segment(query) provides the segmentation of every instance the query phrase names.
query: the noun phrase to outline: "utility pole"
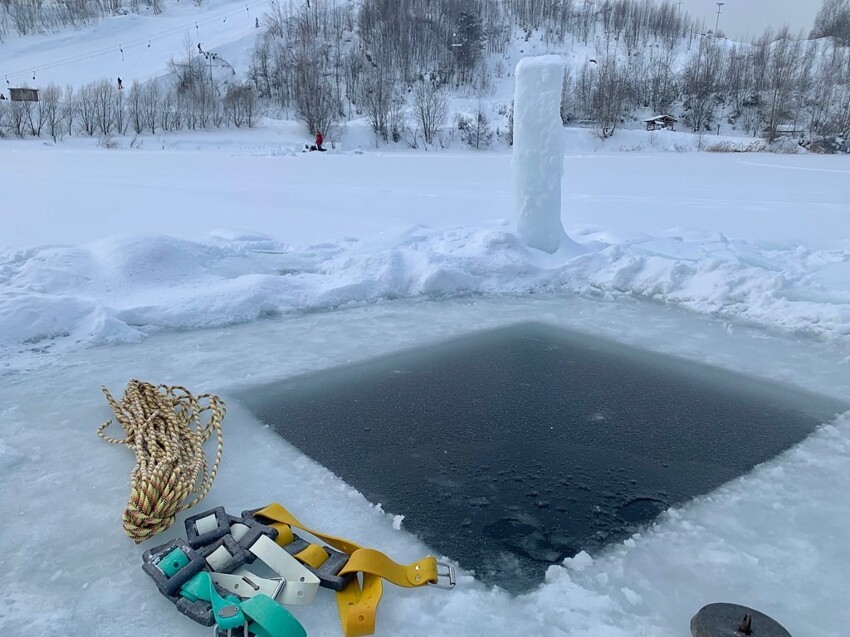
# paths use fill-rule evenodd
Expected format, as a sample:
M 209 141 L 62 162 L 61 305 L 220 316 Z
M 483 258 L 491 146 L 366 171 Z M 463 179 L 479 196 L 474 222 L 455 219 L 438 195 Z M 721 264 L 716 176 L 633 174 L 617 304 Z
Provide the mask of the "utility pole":
M 717 36 L 718 28 L 719 24 L 719 20 L 721 13 L 721 7 L 726 3 L 724 2 L 716 2 L 718 8 L 717 11 L 717 16 L 715 29 L 714 34 L 716 38 Z

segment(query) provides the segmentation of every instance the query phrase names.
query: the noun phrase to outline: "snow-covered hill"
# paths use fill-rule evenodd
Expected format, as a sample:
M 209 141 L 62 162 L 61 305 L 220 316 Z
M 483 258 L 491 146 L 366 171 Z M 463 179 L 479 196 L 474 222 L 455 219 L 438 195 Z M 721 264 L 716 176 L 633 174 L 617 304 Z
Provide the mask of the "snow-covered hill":
M 169 60 L 197 51 L 198 42 L 208 50 L 232 52 L 228 61 L 241 73 L 245 72 L 256 35 L 255 20 L 262 17 L 269 6 L 268 0 L 207 0 L 199 6 L 189 1 L 167 3 L 163 12 L 155 15 L 149 10 L 137 14 L 129 12 L 106 18 L 96 24 L 76 29 L 67 27 L 55 32 L 24 35 L 9 34 L 0 45 L 0 72 L 7 88 L 11 86 L 43 87 L 52 82 L 60 86 L 70 85 L 75 87 L 104 78 L 114 80 L 120 76 L 128 87 L 135 79 L 142 82 L 167 74 Z
M 461 10 L 458 24 L 481 38 L 481 49 L 455 32 L 453 44 L 435 48 L 437 58 L 403 70 L 382 67 L 374 51 L 401 46 L 374 42 L 355 3 L 316 3 L 303 16 L 295 5 L 284 7 L 264 1 L 206 0 L 200 3 L 165 2 L 161 13 L 121 11 L 90 26 L 22 36 L 9 33 L 0 48 L 5 87 L 57 85 L 63 100 L 80 99 L 79 89 L 105 79 L 128 114 L 106 130 L 80 122 L 79 107 L 69 107 L 60 119 L 77 118 L 67 128 L 91 135 L 132 134 L 246 123 L 226 111 L 237 97 L 232 88 L 251 87 L 250 100 L 259 99 L 247 123 L 254 125 L 259 114 L 306 123 L 305 129 L 325 128 L 330 140 L 350 148 L 391 142 L 404 147 L 506 147 L 510 142 L 513 69 L 522 57 L 547 53 L 561 54 L 569 64 L 561 113 L 567 123 L 597 132 L 643 128 L 642 119 L 665 109 L 679 118 L 678 131 L 697 129 L 700 135 L 733 137 L 739 140 L 698 140 L 697 149 L 751 150 L 764 148 L 756 139 L 766 133 L 792 147 L 800 140 L 826 151 L 845 147 L 850 133 L 850 75 L 842 61 L 850 52 L 825 40 L 808 42 L 784 39 L 771 43 L 768 33 L 758 43 L 740 44 L 700 32 L 664 2 L 653 13 L 626 2 L 605 3 L 599 11 L 577 6 L 564 14 L 570 33 L 552 17 L 528 16 L 505 3 L 489 2 L 487 15 L 471 19 Z M 433 140 L 422 132 L 416 88 L 436 82 L 447 105 Z M 154 102 L 159 121 L 145 125 L 132 111 L 140 101 L 135 89 L 117 95 L 117 78 L 125 86 L 167 78 Z M 186 88 L 209 79 L 218 114 L 170 116 L 181 95 L 191 95 L 190 106 L 181 103 L 175 108 L 195 112 L 197 101 L 209 101 Z M 37 114 L 17 117 L 0 112 L 0 128 L 19 136 L 43 136 L 45 128 L 20 124 L 25 120 L 42 118 L 37 106 Z M 305 91 L 321 91 L 338 104 L 320 113 L 297 97 Z M 410 1 L 411 16 L 437 28 L 447 16 L 418 15 L 419 5 Z M 301 43 L 298 35 L 277 33 L 295 19 L 305 23 L 288 29 L 309 29 L 313 35 Z M 648 140 L 614 140 L 614 148 L 649 148 Z M 466 46 L 477 52 L 468 69 L 461 64 Z M 694 146 L 687 138 L 670 146 L 682 151 Z M 377 92 L 388 94 L 377 104 L 367 96 Z M 366 127 L 375 128 L 375 136 L 361 134 Z M 629 11 L 617 18 L 621 5 Z M 600 100 L 612 104 L 600 110 Z M 609 4 L 615 14 L 606 18 Z M 297 76 L 306 67 L 308 76 Z M 76 98 L 65 87 L 77 90 Z

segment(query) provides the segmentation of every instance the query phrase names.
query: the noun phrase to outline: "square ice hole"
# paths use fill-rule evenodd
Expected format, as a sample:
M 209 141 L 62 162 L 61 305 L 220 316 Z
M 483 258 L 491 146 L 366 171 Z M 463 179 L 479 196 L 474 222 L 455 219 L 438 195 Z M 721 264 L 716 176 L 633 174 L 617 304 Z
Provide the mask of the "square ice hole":
M 630 536 L 669 507 L 708 492 L 791 447 L 847 406 L 800 390 L 542 324 L 526 323 L 469 335 L 439 344 L 289 379 L 245 391 L 237 398 L 285 439 L 390 512 L 404 515 L 404 527 L 481 579 L 517 594 L 542 583 L 546 568 L 582 550 L 592 552 Z

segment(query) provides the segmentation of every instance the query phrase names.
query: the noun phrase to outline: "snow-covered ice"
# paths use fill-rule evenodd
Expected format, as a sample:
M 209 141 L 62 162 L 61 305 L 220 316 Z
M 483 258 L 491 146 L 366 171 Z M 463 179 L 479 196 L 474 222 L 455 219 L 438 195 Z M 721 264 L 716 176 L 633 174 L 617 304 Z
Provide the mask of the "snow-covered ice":
M 179 616 L 140 570 L 140 550 L 121 533 L 120 515 L 127 497 L 132 455 L 125 449 L 103 444 L 94 434 L 95 426 L 110 415 L 98 385 L 119 391 L 129 377 L 184 383 L 196 391 L 217 390 L 227 399 L 235 388 L 441 340 L 467 331 L 532 319 L 589 331 L 626 343 L 642 345 L 837 396 L 850 394 L 848 344 L 787 336 L 691 315 L 671 307 L 632 300 L 613 302 L 558 295 L 512 298 L 398 301 L 223 328 L 156 334 L 142 343 L 94 348 L 55 357 L 52 366 L 7 377 L 0 389 L 3 420 L 2 495 L 7 522 L 0 529 L 4 552 L 4 625 L 35 634 L 59 635 L 71 624 L 90 634 L 205 634 L 209 631 Z M 537 591 L 518 598 L 485 588 L 465 574 L 454 591 L 387 589 L 378 616 L 378 635 L 459 634 L 631 635 L 681 636 L 692 614 L 704 603 L 731 599 L 771 613 L 795 634 L 843 635 L 849 618 L 843 598 L 850 549 L 842 539 L 849 515 L 847 457 L 850 452 L 850 422 L 845 415 L 791 451 L 713 493 L 664 515 L 658 525 L 601 555 L 581 555 L 549 570 L 546 583 Z M 279 500 L 310 525 L 379 547 L 400 561 L 416 559 L 429 550 L 395 525 L 397 512 L 370 506 L 359 494 L 260 425 L 237 403 L 230 399 L 225 424 L 225 456 L 213 489 L 201 506 L 225 505 L 231 511 Z M 294 610 L 311 635 L 340 635 L 332 594 L 321 594 L 317 605 Z
M 69 625 L 88 635 L 208 634 L 169 607 L 140 569 L 140 550 L 121 534 L 120 516 L 127 498 L 131 453 L 98 441 L 94 429 L 110 415 L 99 385 L 118 393 L 131 377 L 220 393 L 229 400 L 234 389 L 443 340 L 473 330 L 535 319 L 846 399 L 850 394 L 850 171 L 840 158 L 808 156 L 596 153 L 573 135 L 567 145 L 566 230 L 587 252 L 548 254 L 526 247 L 513 229 L 509 154 L 330 153 L 322 157 L 281 152 L 292 142 L 267 131 L 191 135 L 133 150 L 107 151 L 76 141 L 56 148 L 4 140 L 0 168 L 4 178 L 0 259 L 0 479 L 5 522 L 0 528 L 5 573 L 0 626 L 34 634 L 65 634 Z M 717 491 L 664 515 L 657 525 L 600 555 L 580 555 L 550 568 L 542 588 L 518 598 L 485 587 L 464 573 L 455 592 L 388 589 L 378 615 L 378 635 L 455 634 L 519 634 L 674 637 L 685 633 L 690 616 L 705 603 L 729 600 L 753 606 L 778 618 L 793 633 L 844 637 L 850 617 L 843 599 L 850 552 L 843 538 L 850 516 L 850 420 L 843 414 L 795 448 Z M 223 505 L 234 511 L 279 499 L 308 524 L 384 549 L 402 562 L 429 551 L 399 523 L 405 511 L 384 511 L 264 428 L 232 398 L 225 423 L 225 455 L 216 483 L 202 506 Z M 318 605 L 296 611 L 311 635 L 340 635 L 333 598 L 322 594 Z
M 5 224 L 0 246 L 0 347 L 6 371 L 36 365 L 45 353 L 103 343 L 133 342 L 159 330 L 218 326 L 386 299 L 541 293 L 568 293 L 607 299 L 635 297 L 680 305 L 697 312 L 796 333 L 840 339 L 850 334 L 850 292 L 846 278 L 850 229 L 850 171 L 838 160 L 820 157 L 768 156 L 755 161 L 715 155 L 567 155 L 572 180 L 566 199 L 568 231 L 587 251 L 577 256 L 569 250 L 550 255 L 529 248 L 512 232 L 509 155 L 367 154 L 363 155 L 252 157 L 223 153 L 26 148 L 3 154 Z M 51 189 L 39 186 L 44 173 L 53 175 Z

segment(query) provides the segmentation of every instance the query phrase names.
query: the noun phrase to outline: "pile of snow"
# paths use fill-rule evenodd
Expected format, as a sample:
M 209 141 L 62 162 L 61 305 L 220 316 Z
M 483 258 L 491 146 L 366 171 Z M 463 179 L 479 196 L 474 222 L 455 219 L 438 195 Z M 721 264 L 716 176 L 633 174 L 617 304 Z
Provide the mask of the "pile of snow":
M 700 313 L 801 333 L 835 338 L 850 336 L 850 259 L 845 251 L 811 251 L 795 246 L 768 246 L 722 237 L 658 237 L 607 246 L 592 231 L 580 237 L 588 253 L 577 256 L 562 252 L 551 255 L 526 247 L 510 229 L 457 228 L 441 230 L 413 227 L 384 245 L 370 246 L 366 240 L 336 241 L 299 249 L 289 247 L 261 234 L 214 234 L 202 242 L 158 236 L 112 238 L 72 247 L 56 246 L 10 251 L 0 255 L 0 356 L 8 362 L 33 353 L 107 343 L 134 342 L 155 331 L 213 327 L 387 299 L 481 295 L 576 294 L 608 298 L 635 297 L 679 305 Z

